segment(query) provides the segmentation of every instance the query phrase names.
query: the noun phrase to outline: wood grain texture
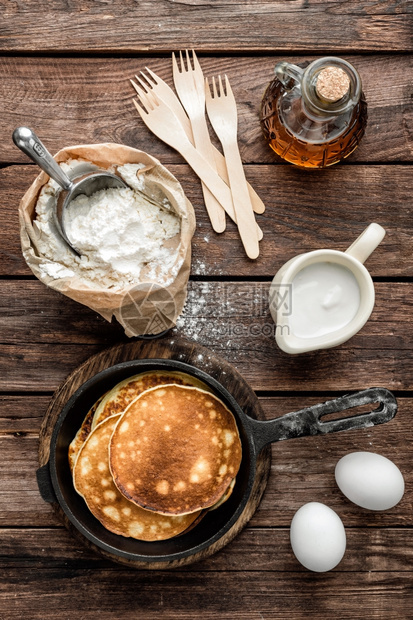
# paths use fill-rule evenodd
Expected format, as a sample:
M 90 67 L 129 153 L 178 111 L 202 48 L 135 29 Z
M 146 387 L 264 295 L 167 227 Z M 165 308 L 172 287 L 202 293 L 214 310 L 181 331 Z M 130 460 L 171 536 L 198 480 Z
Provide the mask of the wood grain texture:
M 19 125 L 27 125 L 34 129 L 53 153 L 65 146 L 84 143 L 119 142 L 145 151 L 161 159 L 164 164 L 183 162 L 182 158 L 147 129 L 133 105 L 132 98 L 135 94 L 128 80 L 147 66 L 173 86 L 171 55 L 160 58 L 147 55 L 141 58 L 52 58 L 0 57 L 0 108 L 2 112 L 0 120 L 0 132 L 6 137 L 0 155 L 0 162 L 26 162 L 27 158 L 11 142 L 12 131 Z M 397 54 L 393 56 L 373 56 L 343 55 L 359 70 L 368 104 L 369 119 L 366 132 L 360 145 L 347 162 L 381 162 L 412 161 L 413 147 L 413 107 L 411 95 L 412 55 Z M 276 63 L 287 58 L 293 63 L 316 58 L 314 53 L 302 56 L 228 57 L 222 54 L 218 57 L 200 56 L 200 63 L 206 76 L 228 74 L 238 107 L 238 136 L 242 158 L 245 163 L 272 163 L 276 161 L 273 153 L 264 140 L 258 120 L 261 99 L 270 80 Z M 279 183 L 270 182 L 268 187 L 279 188 Z M 310 174 L 299 172 L 303 180 Z
M 266 204 L 266 212 L 256 217 L 265 234 L 260 244 L 260 257 L 254 262 L 246 258 L 235 224 L 228 222 L 227 230 L 220 236 L 213 232 L 204 206 L 200 182 L 187 165 L 172 165 L 168 167 L 181 183 L 196 212 L 197 225 L 192 244 L 193 248 L 191 270 L 192 275 L 219 278 L 223 276 L 273 277 L 278 269 L 288 260 L 297 254 L 326 247 L 344 251 L 370 222 L 376 221 L 386 229 L 387 236 L 365 264 L 373 276 L 402 277 L 413 276 L 413 209 L 411 198 L 413 187 L 412 176 L 409 166 L 341 166 L 314 173 L 305 173 L 289 166 L 253 165 L 246 166 L 247 177 Z M 3 225 L 0 229 L 0 275 L 32 275 L 21 254 L 18 220 L 18 204 L 37 174 L 35 166 L 11 166 L 0 170 L 0 203 Z
M 0 620 L 73 618 L 111 620 L 309 620 L 401 620 L 413 618 L 412 562 L 413 522 L 411 449 L 413 438 L 411 421 L 413 364 L 411 334 L 413 254 L 411 161 L 413 150 L 413 112 L 411 95 L 413 3 L 409 0 L 289 0 L 221 0 L 99 0 L 0 0 L 0 132 L 4 137 L 0 160 L 0 277 L 31 277 L 20 252 L 17 213 L 18 201 L 38 172 L 11 143 L 11 131 L 21 123 L 34 127 L 53 153 L 67 144 L 112 141 L 140 148 L 159 158 L 179 178 L 198 215 L 193 244 L 192 283 L 178 331 L 231 361 L 255 389 L 270 390 L 259 399 L 267 419 L 328 399 L 333 394 L 377 384 L 399 390 L 399 412 L 391 423 L 360 431 L 274 443 L 271 474 L 261 505 L 246 529 L 221 552 L 193 566 L 154 572 L 128 570 L 91 553 L 62 528 L 49 505 L 41 500 L 35 478 L 40 425 L 53 391 L 81 361 L 113 344 L 127 342 L 119 326 L 109 324 L 87 309 L 58 295 L 35 280 L 0 280 L 0 392 Z M 207 76 L 228 73 L 237 100 L 239 116 L 239 141 L 247 176 L 268 207 L 265 216 L 258 218 L 264 231 L 259 262 L 246 261 L 235 227 L 218 237 L 208 224 L 199 181 L 176 153 L 148 132 L 132 106 L 128 79 L 147 65 L 172 85 L 170 51 L 194 46 Z M 278 163 L 263 139 L 257 118 L 261 97 L 279 59 L 301 62 L 330 52 L 350 60 L 360 71 L 369 107 L 369 122 L 363 142 L 348 161 L 329 170 L 306 173 Z M 336 349 L 292 358 L 275 349 L 266 303 L 269 280 L 286 260 L 301 252 L 326 247 L 344 250 L 371 220 L 384 225 L 388 235 L 366 264 L 376 281 L 377 304 L 366 327 L 348 343 Z M 371 513 L 348 502 L 334 484 L 334 466 L 342 455 L 357 450 L 375 451 L 395 461 L 405 476 L 406 492 L 398 507 L 382 513 Z M 344 520 L 348 549 L 339 567 L 327 574 L 309 573 L 294 560 L 289 543 L 289 527 L 294 511 L 309 500 L 329 504 Z
M 94 344 L 107 345 L 134 341 L 125 337 L 122 327 L 116 323 L 109 323 L 87 307 L 74 301 L 51 289 L 37 280 L 0 280 L 0 343 L 13 345 L 18 344 L 83 345 Z M 182 313 L 178 318 L 176 330 L 196 343 L 229 351 L 255 348 L 271 356 L 275 326 L 269 311 L 269 296 L 270 282 L 190 281 L 188 285 L 188 296 Z M 412 308 L 413 282 L 375 282 L 376 298 L 375 307 L 369 320 L 358 334 L 335 350 L 366 347 L 377 351 L 394 349 L 408 351 L 412 346 L 412 336 L 409 332 Z M 289 356 L 299 361 L 300 356 Z
M 362 330 L 346 343 L 333 349 L 292 356 L 281 352 L 274 342 L 275 326 L 269 314 L 268 305 L 269 283 L 263 282 L 191 282 L 186 306 L 173 333 L 188 337 L 195 343 L 203 344 L 232 363 L 255 390 L 353 390 L 376 385 L 395 390 L 412 390 L 413 354 L 411 324 L 412 283 L 376 283 L 376 304 L 372 316 Z M 53 391 L 72 370 L 91 355 L 118 341 L 128 342 L 120 327 L 108 324 L 89 310 L 48 289 L 36 281 L 1 281 L 0 342 L 4 343 L 0 351 L 0 391 Z
M 29 434 L 38 434 L 41 422 L 51 397 L 38 395 L 32 396 L 12 396 L 4 394 L 0 396 L 0 436 L 10 434 L 17 436 L 25 436 Z
M 289 357 L 276 348 L 272 338 L 268 338 L 268 345 L 263 349 L 259 350 L 255 348 L 259 343 L 232 350 L 225 339 L 218 346 L 210 346 L 211 350 L 226 357 L 256 390 L 284 390 L 305 391 L 309 389 L 322 391 L 362 389 L 372 385 L 385 387 L 391 390 L 408 390 L 412 388 L 412 375 L 413 355 L 411 349 L 404 349 L 400 358 L 393 349 L 379 348 L 380 336 L 376 336 L 368 349 L 366 340 L 362 340 L 360 334 L 358 342 L 360 349 L 343 345 L 335 349 L 305 354 L 299 357 Z M 86 360 L 90 356 L 105 349 L 102 345 L 37 344 L 3 345 L 0 355 L 0 390 L 10 392 L 54 390 L 75 367 Z
M 168 51 L 175 48 L 195 47 L 207 51 L 260 51 L 301 50 L 393 50 L 412 49 L 408 2 L 394 2 L 376 3 L 371 1 L 343 3 L 336 1 L 304 4 L 298 0 L 289 3 L 267 0 L 256 2 L 251 0 L 225 1 L 218 4 L 200 0 L 156 1 L 142 0 L 138 2 L 117 0 L 107 3 L 89 3 L 82 0 L 67 3 L 60 0 L 38 2 L 34 5 L 28 0 L 15 4 L 4 0 L 0 3 L 2 24 L 1 49 L 7 51 L 64 51 L 127 52 Z
M 79 546 L 64 529 L 30 528 L 19 530 L 5 527 L 1 532 L 0 566 L 2 571 L 13 568 L 50 569 L 74 570 L 85 568 L 115 570 L 114 564 Z M 242 572 L 245 568 L 245 556 L 249 559 L 248 572 L 267 571 L 278 574 L 283 572 L 304 573 L 304 569 L 299 565 L 292 552 L 289 540 L 289 528 L 258 528 L 248 527 L 223 551 L 190 567 L 182 567 L 178 571 L 205 572 L 227 571 Z M 398 571 L 413 574 L 412 558 L 409 549 L 412 534 L 401 528 L 372 528 L 361 529 L 347 528 L 347 550 L 342 562 L 334 571 L 336 576 L 341 573 L 360 572 L 367 570 L 372 573 Z
M 29 614 L 32 620 L 61 617 L 75 617 L 80 611 L 82 620 L 95 620 L 97 615 L 103 620 L 121 617 L 130 620 L 149 618 L 153 620 L 215 620 L 219 618 L 225 620 L 285 620 L 289 618 L 297 620 L 329 618 L 332 611 L 342 620 L 353 620 L 361 617 L 366 620 L 411 618 L 413 610 L 411 583 L 411 571 L 355 572 L 316 574 L 304 571 L 277 573 L 270 571 L 250 572 L 247 566 L 241 571 L 198 572 L 194 570 L 170 573 L 160 572 L 155 573 L 102 569 L 90 570 L 86 563 L 86 568 L 75 570 L 68 568 L 54 568 L 37 571 L 32 569 L 10 568 L 3 571 L 0 587 L 0 603 L 7 612 L 7 620 L 20 620 Z

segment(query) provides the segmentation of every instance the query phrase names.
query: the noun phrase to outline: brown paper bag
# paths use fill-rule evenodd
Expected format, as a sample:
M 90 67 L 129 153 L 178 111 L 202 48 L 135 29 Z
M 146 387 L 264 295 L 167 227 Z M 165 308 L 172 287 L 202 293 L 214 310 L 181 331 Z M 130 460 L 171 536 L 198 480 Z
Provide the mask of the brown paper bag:
M 155 282 L 146 282 L 117 291 L 92 288 L 77 275 L 58 279 L 54 279 L 43 272 L 39 266 L 50 261 L 39 252 L 37 232 L 33 227 L 35 216 L 35 208 L 40 191 L 48 180 L 48 176 L 43 172 L 38 176 L 22 199 L 19 208 L 21 242 L 23 255 L 28 265 L 37 278 L 45 284 L 97 312 L 110 322 L 113 316 L 121 323 L 128 337 L 143 335 L 155 335 L 173 327 L 185 303 L 191 258 L 191 241 L 195 228 L 195 217 L 193 207 L 185 196 L 181 186 L 175 177 L 157 160 L 144 152 L 119 144 L 106 143 L 93 145 L 81 145 L 64 148 L 54 156 L 59 163 L 71 159 L 81 159 L 86 160 L 104 169 L 117 165 L 142 163 L 146 166 L 142 173 L 145 177 L 145 188 L 155 197 L 160 194 L 167 197 L 174 211 L 179 215 L 181 223 L 180 243 L 175 266 L 181 264 L 171 284 L 163 286 Z

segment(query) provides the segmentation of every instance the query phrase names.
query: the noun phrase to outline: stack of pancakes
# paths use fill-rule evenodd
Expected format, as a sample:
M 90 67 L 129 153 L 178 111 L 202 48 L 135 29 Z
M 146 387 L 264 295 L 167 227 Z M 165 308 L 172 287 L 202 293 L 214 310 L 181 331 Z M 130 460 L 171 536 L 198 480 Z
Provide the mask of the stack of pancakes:
M 75 489 L 82 496 L 93 515 L 109 530 L 117 534 L 147 541 L 164 540 L 178 535 L 197 524 L 207 511 L 218 507 L 230 496 L 241 461 L 241 443 L 233 414 L 203 383 L 191 376 L 183 373 L 164 371 L 152 371 L 135 376 L 120 383 L 98 400 L 88 413 L 69 448 L 69 460 Z

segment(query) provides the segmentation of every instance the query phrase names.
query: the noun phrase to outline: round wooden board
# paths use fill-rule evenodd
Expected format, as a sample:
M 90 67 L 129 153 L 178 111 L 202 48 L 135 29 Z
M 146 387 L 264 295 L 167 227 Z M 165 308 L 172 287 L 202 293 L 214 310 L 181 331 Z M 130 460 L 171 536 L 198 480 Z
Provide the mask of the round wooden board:
M 90 358 L 72 372 L 54 394 L 43 420 L 40 433 L 39 456 L 40 467 L 49 461 L 50 442 L 54 426 L 63 407 L 75 391 L 85 382 L 100 371 L 119 363 L 136 359 L 173 359 L 189 364 L 211 375 L 225 387 L 234 397 L 246 414 L 256 419 L 266 419 L 255 394 L 235 368 L 223 359 L 215 355 L 205 347 L 182 338 L 168 336 L 160 339 L 135 341 L 109 348 Z M 249 521 L 258 507 L 265 489 L 270 471 L 271 459 L 271 451 L 268 446 L 259 455 L 257 461 L 256 475 L 251 495 L 245 509 L 230 530 L 216 542 L 200 552 L 179 560 L 168 562 L 149 563 L 128 561 L 102 550 L 87 539 L 73 526 L 58 503 L 51 504 L 58 517 L 72 534 L 90 549 L 116 562 L 139 568 L 163 569 L 181 566 L 201 560 L 215 553 L 230 542 Z

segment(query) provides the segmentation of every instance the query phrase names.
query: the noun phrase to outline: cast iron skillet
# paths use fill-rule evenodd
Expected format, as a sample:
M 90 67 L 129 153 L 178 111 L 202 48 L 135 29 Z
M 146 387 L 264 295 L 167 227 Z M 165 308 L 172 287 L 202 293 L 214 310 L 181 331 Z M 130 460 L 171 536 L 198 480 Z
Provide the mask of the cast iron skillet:
M 79 532 L 103 552 L 120 561 L 150 567 L 160 563 L 169 563 L 173 564 L 218 544 L 222 538 L 238 520 L 251 496 L 256 474 L 257 456 L 268 443 L 311 435 L 320 435 L 343 430 L 358 429 L 386 422 L 393 418 L 397 410 L 396 400 L 392 393 L 383 388 L 372 388 L 300 410 L 269 421 L 255 420 L 245 414 L 230 393 L 212 377 L 197 368 L 175 360 L 163 360 L 145 359 L 121 363 L 102 371 L 87 381 L 75 392 L 61 412 L 57 421 L 51 438 L 49 462 L 38 470 L 37 477 L 40 491 L 44 500 L 51 503 L 58 502 L 69 520 Z M 107 531 L 90 512 L 83 500 L 74 489 L 68 462 L 68 447 L 89 409 L 102 394 L 122 380 L 141 372 L 160 369 L 177 370 L 196 377 L 208 385 L 229 408 L 235 416 L 242 444 L 242 461 L 233 493 L 221 507 L 207 514 L 196 527 L 179 536 L 166 541 L 148 542 L 123 537 Z M 372 403 L 380 403 L 379 407 L 368 413 L 323 422 L 321 418 L 325 415 Z

